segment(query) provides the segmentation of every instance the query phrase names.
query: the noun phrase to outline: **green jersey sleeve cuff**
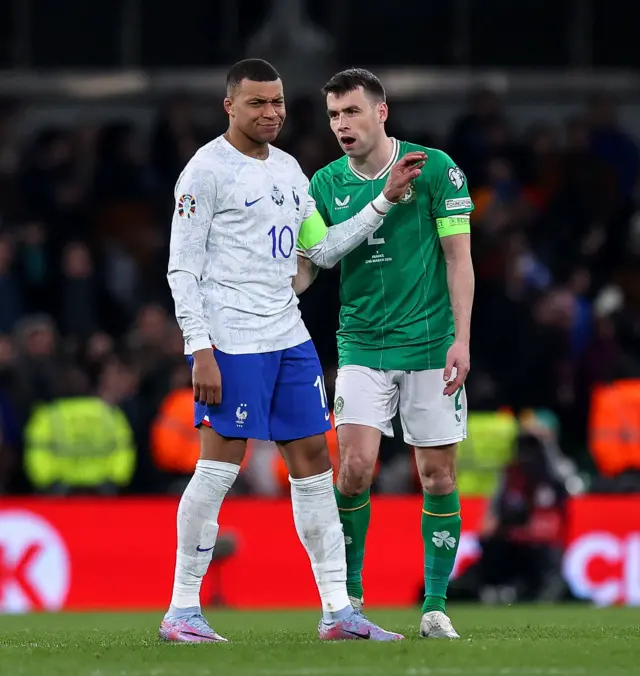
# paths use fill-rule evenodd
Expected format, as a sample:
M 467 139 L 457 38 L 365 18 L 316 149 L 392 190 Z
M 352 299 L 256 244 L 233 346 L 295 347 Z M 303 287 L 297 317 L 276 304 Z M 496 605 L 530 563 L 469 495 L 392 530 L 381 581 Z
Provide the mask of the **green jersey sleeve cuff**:
M 323 240 L 327 232 L 327 227 L 324 220 L 318 210 L 315 210 L 308 218 L 303 221 L 299 233 L 297 243 L 297 248 L 303 251 L 305 251 L 315 246 Z
M 436 219 L 437 227 L 437 231 L 440 238 L 458 234 L 470 234 L 470 219 L 469 215 L 459 215 L 457 216 L 450 216 Z

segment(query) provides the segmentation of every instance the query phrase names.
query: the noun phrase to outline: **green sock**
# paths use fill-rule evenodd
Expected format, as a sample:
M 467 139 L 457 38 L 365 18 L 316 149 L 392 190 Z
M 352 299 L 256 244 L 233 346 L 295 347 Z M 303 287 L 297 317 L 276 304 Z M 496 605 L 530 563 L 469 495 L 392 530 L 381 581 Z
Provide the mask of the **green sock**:
M 461 529 L 460 504 L 457 490 L 448 495 L 432 495 L 425 493 L 424 498 L 422 517 L 422 534 L 424 549 L 425 600 L 423 605 L 422 612 L 438 611 L 445 612 L 446 594 L 450 575 L 453 569 L 459 544 Z
M 371 509 L 369 488 L 360 495 L 352 497 L 343 495 L 334 487 L 340 518 L 344 532 L 346 551 L 347 575 L 347 591 L 350 596 L 361 599 L 363 595 L 362 574 L 364 559 L 366 537 L 370 520 Z

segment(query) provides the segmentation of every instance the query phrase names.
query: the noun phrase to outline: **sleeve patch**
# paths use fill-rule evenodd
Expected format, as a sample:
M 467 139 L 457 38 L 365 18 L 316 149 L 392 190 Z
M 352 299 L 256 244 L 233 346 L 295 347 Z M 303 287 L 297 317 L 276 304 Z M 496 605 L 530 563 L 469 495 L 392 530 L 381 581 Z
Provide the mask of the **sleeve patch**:
M 472 201 L 470 197 L 450 199 L 445 200 L 445 209 L 448 211 L 452 211 L 462 209 L 472 209 L 473 205 Z
M 470 219 L 469 215 L 459 215 L 457 216 L 452 216 L 436 219 L 438 235 L 441 237 L 445 237 L 458 234 L 470 234 Z
M 458 166 L 448 168 L 448 176 L 449 180 L 456 190 L 460 191 L 464 185 L 466 181 L 466 177 L 462 171 Z
M 179 197 L 177 204 L 178 215 L 182 218 L 186 218 L 188 219 L 194 216 L 196 212 L 196 201 L 195 197 L 189 194 L 184 194 Z

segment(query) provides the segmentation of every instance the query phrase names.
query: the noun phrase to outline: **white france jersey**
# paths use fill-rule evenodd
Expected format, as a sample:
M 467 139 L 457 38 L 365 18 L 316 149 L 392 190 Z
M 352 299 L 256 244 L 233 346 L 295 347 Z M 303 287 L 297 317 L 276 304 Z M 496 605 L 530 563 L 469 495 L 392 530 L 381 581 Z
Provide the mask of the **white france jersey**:
M 297 298 L 292 287 L 292 279 L 297 273 L 296 243 L 302 222 L 315 211 L 315 203 L 308 193 L 309 183 L 296 160 L 285 152 L 270 146 L 268 159 L 260 160 L 246 156 L 233 147 L 224 137 L 220 136 L 198 150 L 180 175 L 175 188 L 175 209 L 172 222 L 168 277 L 176 307 L 176 315 L 184 336 L 186 354 L 213 345 L 224 352 L 235 354 L 261 353 L 284 349 L 303 343 L 310 338 L 299 311 Z

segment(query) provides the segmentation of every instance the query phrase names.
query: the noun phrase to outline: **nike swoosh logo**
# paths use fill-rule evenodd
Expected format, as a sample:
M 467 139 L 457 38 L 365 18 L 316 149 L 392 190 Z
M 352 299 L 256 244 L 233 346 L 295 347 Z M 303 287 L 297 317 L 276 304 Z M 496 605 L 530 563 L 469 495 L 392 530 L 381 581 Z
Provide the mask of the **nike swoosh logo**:
M 370 639 L 371 633 L 369 629 L 366 633 L 361 633 L 344 629 L 345 633 L 347 633 L 356 637 L 363 639 Z
M 197 549 L 197 551 L 201 552 L 205 552 L 210 551 L 214 548 L 213 546 L 208 548 L 201 548 L 198 544 Z
M 325 413 L 325 421 L 329 421 L 330 419 L 330 413 Z
M 249 207 L 255 204 L 260 201 L 264 197 L 261 197 L 257 199 L 252 201 L 247 201 L 249 200 L 245 199 L 245 206 L 248 207 Z

